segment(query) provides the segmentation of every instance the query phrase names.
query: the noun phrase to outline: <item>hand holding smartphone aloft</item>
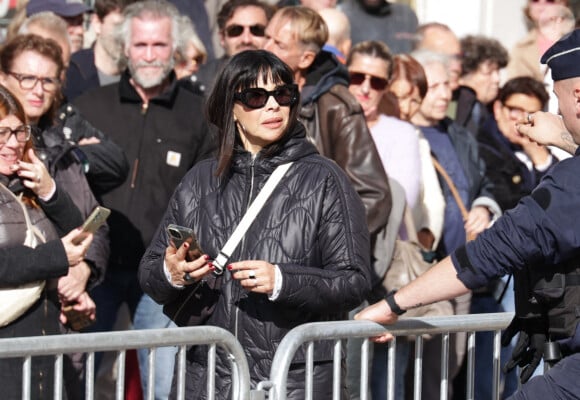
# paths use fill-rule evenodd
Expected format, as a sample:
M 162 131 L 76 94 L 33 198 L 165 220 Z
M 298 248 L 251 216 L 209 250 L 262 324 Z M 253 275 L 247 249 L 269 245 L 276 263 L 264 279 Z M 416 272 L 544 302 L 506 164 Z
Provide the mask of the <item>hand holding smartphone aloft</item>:
M 186 259 L 190 261 L 200 257 L 203 252 L 196 238 L 196 236 L 192 229 L 174 224 L 169 224 L 166 229 L 169 239 L 170 245 L 177 249 L 179 249 L 186 241 L 189 245 L 189 249 L 187 253 Z
M 85 221 L 82 227 L 82 233 L 78 237 L 73 240 L 73 244 L 78 244 L 90 233 L 95 233 L 106 221 L 111 212 L 110 210 L 106 208 L 101 206 L 97 206 Z

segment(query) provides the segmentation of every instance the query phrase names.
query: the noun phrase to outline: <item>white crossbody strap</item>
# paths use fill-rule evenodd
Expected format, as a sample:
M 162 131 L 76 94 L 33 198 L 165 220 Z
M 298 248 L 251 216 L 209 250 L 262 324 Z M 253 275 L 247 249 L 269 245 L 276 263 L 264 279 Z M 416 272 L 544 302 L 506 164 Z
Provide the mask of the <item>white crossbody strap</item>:
M 215 268 L 214 274 L 221 274 L 227 263 L 231 255 L 234 251 L 247 231 L 275 188 L 293 163 L 291 162 L 278 166 L 272 173 L 261 190 L 248 209 L 240 222 L 216 258 L 212 262 Z

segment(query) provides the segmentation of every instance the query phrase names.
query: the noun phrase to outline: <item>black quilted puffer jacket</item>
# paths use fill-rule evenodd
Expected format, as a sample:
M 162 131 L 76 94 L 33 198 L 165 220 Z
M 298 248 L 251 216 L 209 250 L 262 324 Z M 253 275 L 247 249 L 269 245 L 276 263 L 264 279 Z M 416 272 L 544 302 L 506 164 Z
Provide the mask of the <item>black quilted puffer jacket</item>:
M 215 258 L 241 219 L 250 201 L 254 199 L 276 166 L 291 161 L 295 161 L 253 223 L 229 261 L 264 260 L 279 266 L 282 276 L 282 286 L 278 297 L 272 301 L 264 294 L 249 293 L 225 271 L 220 295 L 216 307 L 207 324 L 225 328 L 234 334 L 246 351 L 253 384 L 269 377 L 271 361 L 280 341 L 289 330 L 303 323 L 347 319 L 347 312 L 362 302 L 370 289 L 370 245 L 363 204 L 341 169 L 333 162 L 319 155 L 314 147 L 305 139 L 304 128 L 299 124 L 280 152 L 267 159 L 258 154 L 254 160 L 249 152 L 239 151 L 235 153 L 230 173 L 221 178 L 215 176 L 216 160 L 202 161 L 189 171 L 174 193 L 164 219 L 140 264 L 140 283 L 145 292 L 158 302 L 165 304 L 175 299 L 180 291 L 168 282 L 163 271 L 164 253 L 168 243 L 164 228 L 173 223 L 193 228 L 204 252 Z M 206 379 L 206 347 L 200 345 L 189 350 L 186 390 L 189 398 L 204 398 Z M 218 350 L 217 383 L 217 398 L 228 398 L 231 383 L 228 359 Z M 332 343 L 315 346 L 315 361 L 322 365 L 332 360 Z M 318 383 L 331 383 L 333 375 L 323 368 Z M 299 370 L 305 353 L 299 352 L 295 361 Z M 302 375 L 295 383 L 299 392 L 305 381 Z

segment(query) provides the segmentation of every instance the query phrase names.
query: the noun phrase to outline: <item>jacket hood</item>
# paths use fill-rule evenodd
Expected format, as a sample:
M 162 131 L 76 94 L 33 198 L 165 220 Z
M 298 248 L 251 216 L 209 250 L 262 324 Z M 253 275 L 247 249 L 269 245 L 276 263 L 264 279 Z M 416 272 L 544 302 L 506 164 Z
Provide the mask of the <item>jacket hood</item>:
M 313 63 L 307 73 L 305 85 L 301 91 L 302 105 L 307 104 L 315 101 L 325 93 L 329 91 L 331 87 L 339 84 L 348 87 L 349 83 L 349 77 L 347 68 L 337 60 L 333 54 L 325 51 L 320 51 L 317 55 Z
M 310 155 L 318 153 L 314 145 L 306 139 L 306 131 L 302 123 L 298 122 L 280 145 L 280 148 L 272 156 L 266 156 L 262 150 L 253 159 L 252 155 L 240 146 L 236 147 L 234 156 L 232 162 L 232 171 L 237 173 L 241 172 L 245 173 L 252 165 L 256 173 L 261 174 L 269 174 L 278 166 L 282 164 L 295 161 Z

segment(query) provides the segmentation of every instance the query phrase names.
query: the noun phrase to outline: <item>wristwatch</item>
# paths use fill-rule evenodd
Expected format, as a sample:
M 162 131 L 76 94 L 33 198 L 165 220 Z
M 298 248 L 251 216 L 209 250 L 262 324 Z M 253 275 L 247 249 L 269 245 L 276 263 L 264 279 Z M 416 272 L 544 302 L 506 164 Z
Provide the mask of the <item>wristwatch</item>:
M 392 312 L 399 316 L 405 314 L 407 310 L 402 310 L 398 304 L 396 302 L 394 296 L 397 291 L 398 290 L 393 290 L 385 296 L 385 300 L 389 306 Z

